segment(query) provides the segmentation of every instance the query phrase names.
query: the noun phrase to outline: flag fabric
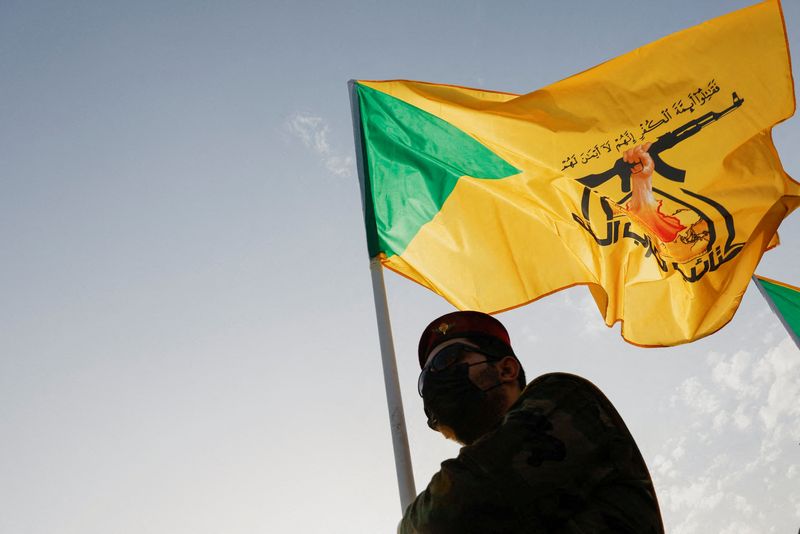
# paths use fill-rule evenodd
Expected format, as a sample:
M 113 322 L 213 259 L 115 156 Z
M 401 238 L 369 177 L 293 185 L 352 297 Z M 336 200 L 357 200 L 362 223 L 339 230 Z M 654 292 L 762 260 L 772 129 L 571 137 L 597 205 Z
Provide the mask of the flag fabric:
M 760 276 L 755 275 L 754 280 L 757 285 L 772 309 L 778 316 L 792 338 L 800 349 L 800 288 L 784 283 Z
M 494 313 L 517 307 L 569 286 L 587 285 L 608 326 L 622 320 L 622 336 L 634 345 L 659 346 L 688 342 L 718 330 L 732 318 L 763 251 L 777 244 L 777 227 L 800 202 L 800 185 L 785 174 L 771 139 L 771 127 L 794 114 L 794 89 L 780 3 L 770 0 L 677 33 L 537 91 L 522 95 L 404 80 L 354 82 L 357 134 L 369 252 L 387 267 L 440 294 L 458 308 Z

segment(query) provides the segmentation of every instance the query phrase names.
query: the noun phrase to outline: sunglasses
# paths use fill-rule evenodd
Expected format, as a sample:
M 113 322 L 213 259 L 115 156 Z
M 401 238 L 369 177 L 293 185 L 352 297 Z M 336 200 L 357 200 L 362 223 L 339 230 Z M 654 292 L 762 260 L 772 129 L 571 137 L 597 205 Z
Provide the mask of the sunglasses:
M 423 387 L 428 374 L 443 371 L 455 364 L 467 353 L 476 353 L 484 355 L 489 358 L 480 362 L 475 362 L 467 365 L 469 367 L 496 360 L 496 355 L 474 346 L 459 343 L 455 343 L 444 348 L 435 355 L 425 366 L 421 372 L 418 379 L 418 394 L 422 396 Z

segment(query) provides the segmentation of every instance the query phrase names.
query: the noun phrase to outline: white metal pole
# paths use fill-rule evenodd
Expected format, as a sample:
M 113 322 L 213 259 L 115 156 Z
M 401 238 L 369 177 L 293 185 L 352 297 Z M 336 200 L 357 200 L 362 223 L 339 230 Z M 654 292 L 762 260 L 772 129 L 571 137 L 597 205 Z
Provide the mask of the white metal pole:
M 414 500 L 416 493 L 402 400 L 398 377 L 394 347 L 388 309 L 382 266 L 378 258 L 373 258 L 370 262 L 370 266 L 383 369 L 384 380 L 396 470 L 402 511 Z
M 754 274 L 752 277 L 753 282 L 772 311 L 777 317 L 791 338 L 800 350 L 800 338 L 786 321 L 780 311 L 775 304 L 771 297 L 761 285 Z
M 378 257 L 374 257 L 369 260 L 379 338 L 386 395 L 397 479 L 402 511 L 414 500 L 416 493 L 403 407 L 398 375 L 382 266 Z M 349 80 L 348 86 L 353 124 L 357 168 L 362 194 L 362 204 L 366 221 L 367 203 L 372 200 L 367 198 L 368 190 L 364 168 L 364 157 L 362 143 L 360 109 L 354 80 Z

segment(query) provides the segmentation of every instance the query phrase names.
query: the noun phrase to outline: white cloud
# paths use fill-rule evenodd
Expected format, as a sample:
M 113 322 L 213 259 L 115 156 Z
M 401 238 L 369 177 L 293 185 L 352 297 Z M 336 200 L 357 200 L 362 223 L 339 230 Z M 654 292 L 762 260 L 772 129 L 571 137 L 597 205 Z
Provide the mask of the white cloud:
M 725 410 L 721 410 L 715 414 L 712 422 L 712 426 L 716 431 L 720 432 L 726 426 L 730 419 L 730 417 Z
M 798 473 L 798 469 L 797 465 L 793 465 L 787 470 L 786 474 L 786 478 L 793 479 Z
M 720 407 L 720 402 L 713 393 L 704 387 L 698 377 L 692 377 L 685 380 L 678 388 L 677 394 L 672 397 L 672 405 L 681 402 L 695 412 L 703 414 L 714 414 Z
M 602 315 L 599 311 L 596 303 L 590 295 L 584 295 L 579 302 L 578 307 L 580 313 L 584 324 L 584 334 L 593 335 L 598 333 L 607 329 Z
M 738 521 L 734 521 L 730 523 L 720 531 L 720 534 L 764 534 L 759 531 L 748 525 Z
M 698 527 L 697 523 L 688 518 L 680 524 L 675 527 L 672 531 L 675 534 L 694 534 L 698 532 Z
M 321 117 L 306 113 L 298 113 L 286 120 L 286 128 L 293 135 L 298 138 L 319 157 L 328 171 L 337 176 L 344 177 L 351 177 L 355 175 L 355 165 L 353 156 L 346 156 L 335 151 L 331 146 L 329 139 L 330 128 L 326 121 Z
M 673 449 L 671 453 L 672 458 L 676 460 L 680 460 L 684 456 L 686 451 L 683 445 L 685 441 L 685 438 L 682 438 L 679 442 Z
M 753 507 L 746 498 L 740 495 L 736 495 L 734 498 L 735 505 L 737 509 L 741 511 L 745 515 L 750 517 L 753 513 L 754 509 Z
M 607 329 L 602 313 L 598 309 L 597 305 L 590 294 L 581 294 L 576 301 L 569 292 L 564 292 L 562 304 L 565 308 L 569 309 L 571 314 L 576 314 L 578 319 L 582 325 L 581 335 L 588 337 L 596 336 L 598 333 Z
M 800 473 L 797 463 L 800 433 L 800 353 L 789 338 L 785 337 L 773 346 L 749 347 L 729 355 L 714 353 L 708 355 L 704 364 L 675 388 L 665 409 L 681 414 L 680 423 L 650 463 L 667 531 L 682 534 L 717 532 L 741 534 L 796 531 L 800 512 L 796 483 Z
M 774 429 L 780 418 L 793 415 L 800 415 L 800 360 L 797 349 L 790 340 L 786 340 L 768 353 L 762 361 L 759 369 L 761 376 L 768 376 L 771 380 L 767 401 L 767 405 L 760 409 L 759 414 L 762 420 L 768 429 Z
M 743 351 L 739 351 L 730 358 L 726 359 L 717 354 L 711 355 L 708 362 L 714 362 L 714 366 L 711 373 L 712 379 L 715 383 L 719 384 L 734 392 L 738 398 L 756 395 L 758 390 L 757 386 L 753 384 L 749 372 L 752 358 L 749 354 Z
M 539 333 L 530 326 L 526 324 L 522 328 L 522 335 L 528 343 L 533 344 L 539 342 L 541 337 Z
M 675 477 L 675 472 L 672 468 L 673 462 L 661 455 L 658 455 L 654 458 L 652 466 L 653 470 L 663 477 Z
M 723 497 L 723 493 L 712 482 L 710 478 L 701 478 L 684 486 L 673 485 L 668 487 L 661 496 L 666 507 L 673 511 L 681 511 L 682 509 L 705 510 L 713 509 L 719 504 Z
M 735 425 L 739 430 L 743 430 L 747 429 L 750 425 L 752 420 L 745 412 L 746 409 L 744 404 L 740 404 L 734 412 L 733 416 L 733 420 Z

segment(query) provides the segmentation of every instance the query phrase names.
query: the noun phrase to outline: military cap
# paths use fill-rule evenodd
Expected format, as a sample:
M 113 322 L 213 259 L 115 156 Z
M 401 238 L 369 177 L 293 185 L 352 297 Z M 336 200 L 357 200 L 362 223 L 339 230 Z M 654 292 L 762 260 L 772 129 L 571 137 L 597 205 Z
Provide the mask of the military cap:
M 502 323 L 490 315 L 475 311 L 458 311 L 443 315 L 430 323 L 423 332 L 419 344 L 418 352 L 420 367 L 423 368 L 431 350 L 443 342 L 457 337 L 472 338 L 476 337 L 483 338 L 490 337 L 498 340 L 510 348 L 510 337 Z

